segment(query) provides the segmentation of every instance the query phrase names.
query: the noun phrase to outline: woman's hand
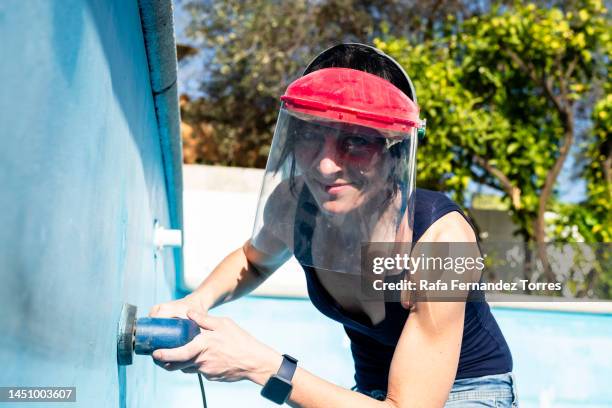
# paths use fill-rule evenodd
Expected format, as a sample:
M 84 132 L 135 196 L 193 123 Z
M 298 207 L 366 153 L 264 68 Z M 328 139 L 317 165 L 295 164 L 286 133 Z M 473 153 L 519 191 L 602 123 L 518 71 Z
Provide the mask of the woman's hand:
M 190 309 L 201 313 L 205 315 L 208 311 L 208 307 L 204 305 L 202 301 L 197 296 L 190 294 L 183 298 L 165 303 L 158 304 L 152 307 L 149 314 L 150 317 L 163 318 L 180 318 L 187 319 L 187 313 Z
M 259 384 L 264 384 L 270 376 L 276 373 L 282 362 L 282 356 L 250 335 L 230 319 L 208 316 L 194 310 L 188 310 L 187 317 L 194 321 L 204 330 L 185 346 L 173 349 L 162 349 L 154 351 L 153 356 L 157 364 L 170 371 L 179 369 L 187 373 L 201 372 L 208 380 L 216 381 L 231 382 L 249 379 Z

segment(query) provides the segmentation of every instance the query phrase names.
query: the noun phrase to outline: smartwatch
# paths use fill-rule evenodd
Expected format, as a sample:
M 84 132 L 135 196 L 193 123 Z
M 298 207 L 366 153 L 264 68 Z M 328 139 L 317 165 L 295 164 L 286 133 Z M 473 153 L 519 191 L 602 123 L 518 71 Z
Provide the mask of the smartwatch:
M 285 354 L 283 356 L 283 360 L 277 374 L 271 376 L 264 386 L 261 391 L 262 396 L 275 403 L 281 405 L 286 402 L 292 390 L 292 385 L 291 381 L 297 367 L 297 359 Z

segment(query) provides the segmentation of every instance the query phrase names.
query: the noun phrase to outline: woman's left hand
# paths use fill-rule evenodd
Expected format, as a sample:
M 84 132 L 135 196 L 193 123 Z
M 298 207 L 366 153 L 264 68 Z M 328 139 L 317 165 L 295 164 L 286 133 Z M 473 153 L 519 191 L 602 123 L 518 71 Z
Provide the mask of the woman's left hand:
M 200 372 L 209 380 L 216 381 L 231 382 L 249 379 L 257 383 L 262 384 L 266 382 L 270 376 L 276 373 L 282 362 L 282 356 L 250 335 L 229 318 L 214 317 L 191 310 L 186 315 L 202 328 L 202 332 L 186 345 L 178 348 L 157 350 L 152 354 L 157 364 L 170 371 L 179 370 L 188 373 Z

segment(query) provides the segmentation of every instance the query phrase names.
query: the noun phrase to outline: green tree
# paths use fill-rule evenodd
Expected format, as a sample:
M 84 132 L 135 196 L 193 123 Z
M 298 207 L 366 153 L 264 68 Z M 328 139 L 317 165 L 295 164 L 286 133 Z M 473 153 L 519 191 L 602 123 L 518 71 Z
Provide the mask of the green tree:
M 582 174 L 587 182 L 587 199 L 580 208 L 584 214 L 583 221 L 578 224 L 584 226 L 581 232 L 590 242 L 612 242 L 612 99 L 612 71 L 609 70 L 607 80 L 604 85 L 602 95 L 595 105 L 592 114 L 593 130 L 586 142 L 585 156 L 587 164 Z M 612 42 L 608 34 L 607 39 L 607 61 L 612 61 Z
M 418 2 L 400 2 L 393 0 L 326 0 L 314 2 L 305 0 L 288 1 L 268 0 L 208 2 L 199 1 L 187 1 L 185 6 L 192 16 L 187 33 L 207 57 L 203 68 L 202 89 L 205 96 L 200 99 L 192 100 L 183 107 L 183 119 L 191 124 L 206 123 L 213 126 L 216 149 L 221 155 L 221 164 L 252 167 L 264 167 L 279 106 L 279 98 L 289 83 L 300 75 L 305 66 L 314 55 L 337 42 L 346 41 L 370 42 L 382 33 L 383 27 L 388 34 L 407 36 L 414 39 L 431 37 L 447 13 L 469 15 L 470 11 L 458 0 L 426 0 Z
M 538 242 L 539 258 L 548 275 L 552 280 L 543 243 L 547 240 L 545 214 L 554 204 L 556 182 L 561 169 L 575 140 L 577 116 L 592 109 L 587 105 L 597 91 L 592 85 L 606 81 L 609 59 L 609 14 L 599 0 L 573 3 L 571 11 L 519 4 L 497 8 L 484 15 L 470 18 L 459 26 L 450 24 L 447 35 L 422 44 L 411 44 L 408 39 L 388 36 L 377 42 L 378 46 L 397 57 L 415 79 L 424 118 L 428 118 L 429 135 L 427 142 L 419 152 L 418 174 L 422 183 L 453 191 L 460 199 L 470 179 L 490 186 L 503 193 L 525 240 Z M 609 159 L 594 151 L 609 149 L 609 127 L 595 123 L 600 142 L 589 144 L 594 150 L 586 156 L 591 160 L 587 168 L 590 200 L 609 192 L 609 182 L 602 181 L 599 174 L 606 171 L 599 163 Z M 602 119 L 606 117 L 601 111 L 609 108 L 606 97 L 596 105 L 595 114 Z M 603 206 L 595 218 L 597 225 L 610 219 Z M 599 201 L 610 200 L 602 196 Z
M 541 235 L 543 212 L 554 199 L 554 187 L 559 171 L 575 141 L 576 113 L 592 111 L 598 143 L 592 142 L 584 177 L 589 180 L 589 202 L 610 202 L 601 193 L 609 194 L 609 188 L 600 186 L 601 174 L 609 174 L 609 122 L 605 122 L 607 90 L 596 95 L 596 88 L 602 84 L 608 87 L 609 37 L 609 16 L 600 1 L 566 1 L 508 5 L 490 8 L 488 2 L 479 2 L 479 9 L 467 7 L 462 2 L 438 0 L 415 3 L 408 2 L 351 0 L 291 3 L 265 0 L 246 1 L 210 2 L 190 1 L 186 4 L 193 17 L 189 30 L 191 36 L 210 57 L 204 69 L 202 88 L 206 97 L 188 103 L 184 111 L 187 121 L 212 123 L 218 148 L 224 152 L 223 164 L 263 166 L 278 108 L 278 97 L 316 52 L 335 42 L 349 40 L 367 41 L 378 36 L 377 44 L 400 60 L 414 79 L 423 111 L 429 122 L 430 134 L 420 151 L 419 181 L 421 185 L 453 191 L 458 199 L 462 198 L 469 180 L 480 182 L 503 191 L 527 240 Z M 600 100 L 595 111 L 588 107 L 594 96 Z M 184 55 L 194 54 L 191 48 Z M 594 154 L 602 149 L 608 153 Z

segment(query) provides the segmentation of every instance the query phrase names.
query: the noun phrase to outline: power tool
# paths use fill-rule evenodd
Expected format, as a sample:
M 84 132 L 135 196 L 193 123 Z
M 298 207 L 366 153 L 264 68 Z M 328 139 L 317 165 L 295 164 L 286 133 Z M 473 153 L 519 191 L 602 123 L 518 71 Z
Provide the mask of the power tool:
M 117 341 L 117 360 L 119 365 L 128 365 L 132 364 L 134 354 L 145 355 L 151 355 L 155 350 L 180 347 L 188 343 L 200 333 L 200 328 L 196 323 L 188 319 L 172 318 L 166 318 L 136 317 L 137 310 L 136 306 L 124 303 L 119 322 Z
M 172 318 L 166 318 L 136 317 L 137 309 L 135 305 L 123 304 L 118 326 L 117 343 L 117 361 L 119 365 L 132 365 L 134 354 L 145 355 L 151 355 L 155 350 L 180 347 L 188 343 L 200 333 L 200 327 L 194 322 L 188 319 Z M 202 376 L 198 372 L 198 378 L 202 397 L 203 407 L 207 408 L 207 404 Z

